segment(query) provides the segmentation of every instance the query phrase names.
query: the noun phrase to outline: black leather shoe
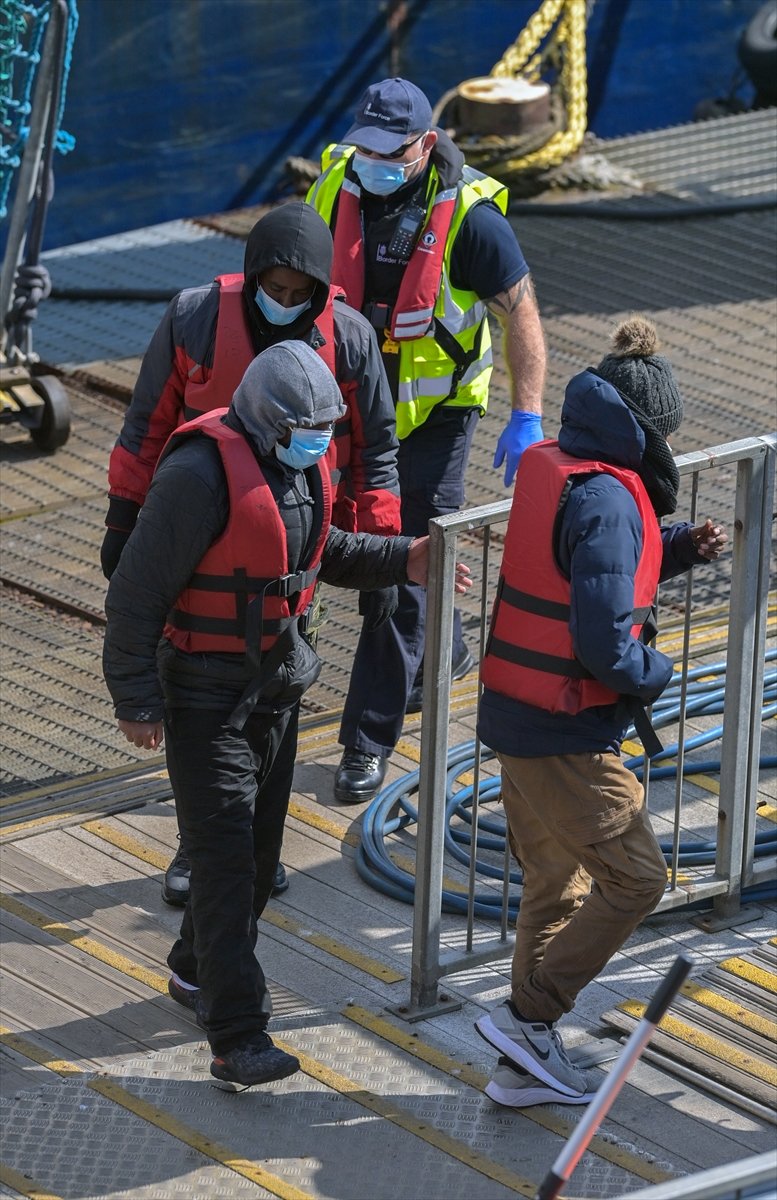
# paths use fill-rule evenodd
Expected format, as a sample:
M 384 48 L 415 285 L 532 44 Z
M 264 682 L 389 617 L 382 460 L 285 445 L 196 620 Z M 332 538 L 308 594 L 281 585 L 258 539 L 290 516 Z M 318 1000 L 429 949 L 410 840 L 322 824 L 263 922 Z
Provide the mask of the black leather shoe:
M 190 863 L 183 846 L 179 845 L 177 853 L 167 869 L 162 886 L 162 898 L 169 905 L 179 907 L 185 906 L 189 897 Z
M 271 895 L 276 896 L 285 892 L 289 888 L 289 883 L 285 869 L 279 861 L 275 871 L 272 884 Z
M 361 803 L 372 799 L 382 785 L 387 769 L 387 759 L 351 748 L 346 748 L 336 773 L 334 791 L 335 799 L 348 803 Z
M 475 663 L 469 651 L 465 648 L 464 653 L 457 663 L 453 664 L 451 672 L 451 680 L 456 681 L 463 678 L 473 670 Z M 421 711 L 423 699 L 423 678 L 418 676 L 409 695 L 405 713 L 411 714 Z

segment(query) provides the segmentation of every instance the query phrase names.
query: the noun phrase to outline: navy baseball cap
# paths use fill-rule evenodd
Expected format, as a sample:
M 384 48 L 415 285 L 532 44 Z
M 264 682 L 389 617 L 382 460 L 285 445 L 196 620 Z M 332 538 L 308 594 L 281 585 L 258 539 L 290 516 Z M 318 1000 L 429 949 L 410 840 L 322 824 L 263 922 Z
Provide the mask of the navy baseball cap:
M 418 87 L 409 81 L 401 78 L 391 78 L 370 86 L 361 97 L 355 115 L 355 122 L 345 135 L 343 141 L 382 154 L 392 153 L 401 147 L 412 133 L 430 130 L 432 121 L 432 110 L 428 99 Z

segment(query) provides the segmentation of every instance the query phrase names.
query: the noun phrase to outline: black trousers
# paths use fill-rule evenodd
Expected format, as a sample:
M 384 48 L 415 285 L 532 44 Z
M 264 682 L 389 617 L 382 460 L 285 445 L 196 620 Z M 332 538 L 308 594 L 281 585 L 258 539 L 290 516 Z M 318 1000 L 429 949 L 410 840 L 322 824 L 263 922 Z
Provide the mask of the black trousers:
M 412 583 L 398 586 L 399 605 L 394 616 L 372 632 L 361 630 L 339 732 L 339 743 L 381 757 L 390 756 L 401 734 L 409 694 L 423 660 L 426 610 L 426 590 Z M 416 537 L 427 535 L 429 518 L 460 511 L 464 502 L 464 477 L 479 413 L 478 409 L 440 406 L 432 412 L 426 422 L 399 443 L 398 463 L 401 503 L 402 534 Z M 452 661 L 459 661 L 465 652 L 460 613 L 454 610 Z
M 265 978 L 255 954 L 258 920 L 271 893 L 274 872 L 278 862 L 291 789 L 296 752 L 299 704 L 281 714 L 253 714 L 239 733 L 228 725 L 229 712 L 194 709 L 170 709 L 165 718 L 166 756 L 180 830 L 191 864 L 190 893 L 178 938 L 168 957 L 168 965 L 184 981 L 199 986 L 208 1038 L 214 1053 L 223 1053 L 265 1029 L 271 1010 Z

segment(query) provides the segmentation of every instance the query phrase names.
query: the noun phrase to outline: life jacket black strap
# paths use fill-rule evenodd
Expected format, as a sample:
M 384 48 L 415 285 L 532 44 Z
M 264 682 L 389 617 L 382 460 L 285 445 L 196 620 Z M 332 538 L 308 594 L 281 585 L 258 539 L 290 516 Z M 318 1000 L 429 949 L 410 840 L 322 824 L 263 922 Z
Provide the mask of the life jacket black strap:
M 591 679 L 595 677 L 575 658 L 564 658 L 517 646 L 494 637 L 489 644 L 489 652 L 498 658 L 527 668 L 576 679 Z
M 434 339 L 446 355 L 454 361 L 454 368 L 450 391 L 441 403 L 455 398 L 462 379 L 471 365 L 480 358 L 483 334 L 486 318 L 484 317 L 479 326 L 472 347 L 469 351 L 465 351 L 455 337 L 442 323 L 439 318 L 435 318 L 432 333 Z

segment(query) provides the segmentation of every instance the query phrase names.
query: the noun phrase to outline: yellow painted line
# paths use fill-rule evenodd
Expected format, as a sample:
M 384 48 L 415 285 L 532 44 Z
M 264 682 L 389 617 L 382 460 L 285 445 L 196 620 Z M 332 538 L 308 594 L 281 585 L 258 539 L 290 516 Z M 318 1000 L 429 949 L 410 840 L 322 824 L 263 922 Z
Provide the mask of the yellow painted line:
M 365 973 L 386 983 L 396 983 L 406 978 L 404 974 L 383 964 L 369 956 L 344 945 L 325 935 L 305 930 L 298 921 L 279 911 L 267 908 L 262 915 L 261 920 L 285 931 L 307 943 L 315 946 L 341 961 L 346 962 Z
M 720 788 L 719 781 L 705 774 L 696 774 L 687 777 L 687 782 L 696 784 L 704 790 L 716 795 L 720 795 Z M 641 744 L 631 740 L 627 740 L 622 743 L 622 748 L 626 755 L 635 757 L 644 755 L 644 749 Z M 677 759 L 661 760 L 660 766 L 677 765 Z
M 750 983 L 757 985 L 772 994 L 777 994 L 777 974 L 748 962 L 740 957 L 733 957 L 716 964 L 722 969 Z
M 420 746 L 405 739 L 400 739 L 395 748 L 396 752 L 409 759 L 416 764 L 420 764 Z
M 168 776 L 166 769 L 153 771 L 153 768 L 164 765 L 164 756 L 155 756 L 150 759 L 132 766 L 126 765 L 73 778 L 60 784 L 48 785 L 12 795 L 0 800 L 0 807 L 5 807 L 29 800 L 48 797 L 71 790 L 77 790 L 90 784 L 116 778 L 125 775 L 129 777 L 152 769 L 152 774 L 148 776 L 149 781 Z M 137 782 L 146 782 L 145 777 Z
M 106 1076 L 99 1076 L 84 1080 L 88 1088 L 151 1124 L 210 1159 L 265 1189 L 282 1200 L 313 1200 L 312 1196 L 261 1167 L 256 1163 L 237 1155 L 233 1151 L 183 1123 L 155 1105 L 137 1097 Z M 0 1040 L 27 1057 L 63 1076 L 70 1077 L 86 1074 L 75 1064 L 53 1059 L 39 1047 L 4 1027 L 0 1027 Z M 44 1194 L 40 1194 L 40 1200 L 44 1200 Z
M 330 836 L 343 843 L 356 847 L 360 844 L 361 839 L 358 833 L 307 808 L 296 801 L 290 800 L 288 813 L 297 820 Z
M 709 989 L 692 982 L 683 984 L 680 993 L 700 1005 L 724 1016 L 752 1031 L 772 1040 L 777 1040 L 777 1022 L 760 1016 L 739 1003 L 733 1002 Z
M 280 1040 L 273 1035 L 273 1042 L 282 1049 L 297 1056 L 304 1072 L 321 1083 L 409 1133 L 483 1175 L 519 1194 L 528 1197 L 536 1196 L 536 1184 L 489 1159 L 462 1141 L 446 1134 L 398 1106 L 394 1101 L 366 1090 L 360 1085 L 312 1059 L 291 1045 Z
M 53 920 L 18 900 L 15 896 L 0 894 L 0 908 L 69 945 L 161 993 L 167 994 L 167 979 L 154 971 L 146 968 L 88 936 L 79 933 L 68 926 Z
M 710 1057 L 773 1086 L 777 1085 L 777 1070 L 763 1060 L 736 1049 L 719 1038 L 704 1032 L 667 1013 L 661 1020 L 658 1026 L 660 1030 L 689 1045 Z M 648 1006 L 639 1002 L 630 1000 L 617 1005 L 618 1009 L 640 1021 Z
M 337 941 L 329 936 L 306 930 L 300 922 L 284 913 L 267 907 L 262 915 L 262 921 L 281 929 L 307 943 L 313 945 L 334 957 L 353 966 L 367 974 L 388 983 L 398 982 L 406 978 L 405 974 Z M 82 827 L 89 832 L 129 854 L 163 871 L 169 866 L 170 857 L 145 845 L 137 839 L 98 820 L 85 822 Z
M 757 807 L 756 815 L 766 819 L 774 823 L 777 823 L 777 807 L 765 804 L 762 804 Z
M 489 1077 L 470 1066 L 424 1043 L 415 1035 L 405 1032 L 383 1018 L 357 1005 L 349 1005 L 343 1011 L 343 1016 L 436 1069 L 479 1091 L 484 1092 Z M 673 1175 L 599 1136 L 594 1136 L 587 1149 L 595 1155 L 628 1171 L 638 1177 L 655 1183 L 673 1180 Z M 574 1131 L 576 1125 L 550 1112 L 542 1105 L 520 1109 L 520 1115 L 547 1130 L 565 1139 Z
M 45 816 L 7 826 L 2 826 L 0 831 L 4 840 L 9 840 L 15 835 L 24 830 L 51 824 L 56 821 L 78 820 L 79 816 L 83 816 L 83 813 L 66 811 L 49 814 Z
M 0 1163 L 0 1182 L 32 1200 L 62 1200 L 58 1195 L 42 1188 L 35 1184 L 33 1180 L 4 1163 Z
M 401 870 L 415 878 L 416 870 L 416 864 L 414 859 L 398 853 L 391 851 L 389 857 L 394 864 Z M 442 885 L 446 890 L 455 892 L 464 895 L 468 895 L 468 888 L 447 876 L 443 876 Z

